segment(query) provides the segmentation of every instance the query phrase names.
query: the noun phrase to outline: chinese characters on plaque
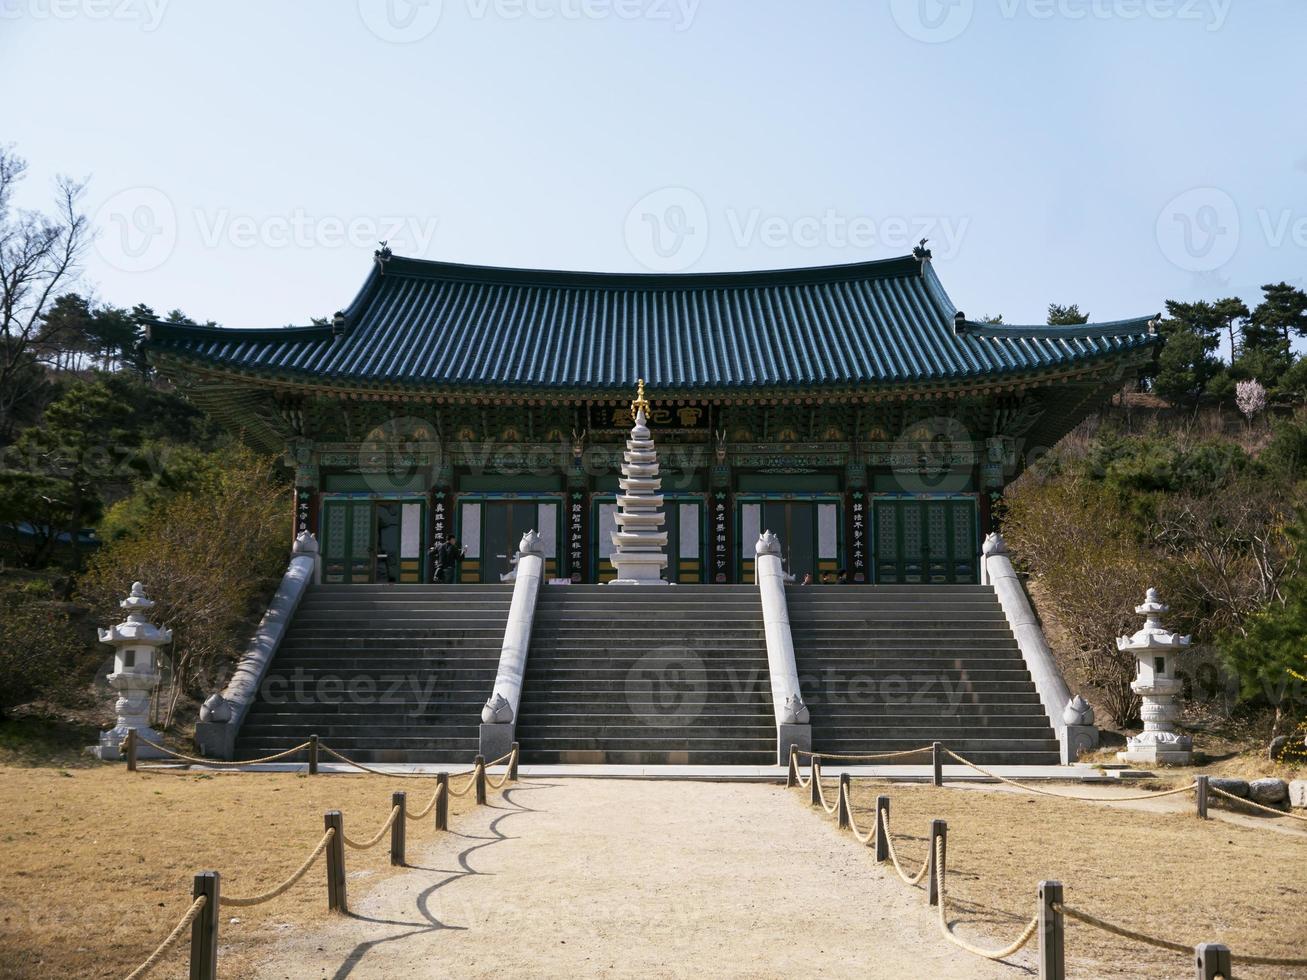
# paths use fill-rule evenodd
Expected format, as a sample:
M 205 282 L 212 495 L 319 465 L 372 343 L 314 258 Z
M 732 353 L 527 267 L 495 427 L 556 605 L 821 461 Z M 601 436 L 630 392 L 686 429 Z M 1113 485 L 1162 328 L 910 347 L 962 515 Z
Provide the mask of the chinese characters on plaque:
M 574 491 L 570 494 L 569 511 L 569 534 L 570 576 L 574 582 L 584 581 L 584 553 L 585 531 L 584 525 L 585 497 L 581 491 Z
M 726 491 L 717 491 L 712 496 L 713 554 L 713 580 L 720 583 L 727 581 L 729 573 L 728 509 Z

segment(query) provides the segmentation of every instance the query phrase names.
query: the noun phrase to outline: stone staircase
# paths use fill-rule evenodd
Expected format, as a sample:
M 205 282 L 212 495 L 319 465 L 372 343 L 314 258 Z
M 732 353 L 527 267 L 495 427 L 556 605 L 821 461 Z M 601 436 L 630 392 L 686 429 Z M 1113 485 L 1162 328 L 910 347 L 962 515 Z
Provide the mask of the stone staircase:
M 594 586 L 544 587 L 538 601 L 517 728 L 524 763 L 684 764 L 774 764 L 776 736 L 759 595 L 756 586 L 681 586 L 661 588 Z
M 978 764 L 1058 765 L 1059 745 L 994 592 L 989 586 L 814 586 L 785 589 L 801 686 L 811 717 L 814 750 L 841 753 L 872 753 L 905 750 L 938 740 Z
M 307 592 L 275 657 L 264 684 L 237 737 L 236 758 L 256 758 L 294 746 L 316 732 L 325 743 L 353 759 L 367 763 L 399 762 L 468 765 L 478 753 L 480 712 L 493 687 L 511 596 L 511 586 L 438 586 L 354 585 L 313 587 Z

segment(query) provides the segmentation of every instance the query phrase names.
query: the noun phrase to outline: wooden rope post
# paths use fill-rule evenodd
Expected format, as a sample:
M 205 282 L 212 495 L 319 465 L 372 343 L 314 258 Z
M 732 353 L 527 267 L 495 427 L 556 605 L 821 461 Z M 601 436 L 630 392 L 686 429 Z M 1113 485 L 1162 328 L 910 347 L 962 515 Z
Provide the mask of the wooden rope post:
M 438 772 L 437 777 L 438 786 L 444 788 L 437 800 L 435 811 L 435 830 L 440 831 L 446 831 L 448 827 L 449 783 L 449 772 Z
M 1223 977 L 1227 980 L 1232 977 L 1231 950 L 1223 944 L 1205 943 L 1197 946 L 1195 950 L 1197 971 L 1196 975 L 1199 980 L 1214 980 L 1218 977 Z
M 474 762 L 475 801 L 479 805 L 483 805 L 487 803 L 487 793 L 486 772 L 484 756 L 476 755 Z
M 1208 819 L 1209 787 L 1207 775 L 1200 775 L 1196 777 L 1196 796 L 1197 814 L 1202 819 Z
M 1065 930 L 1064 916 L 1061 910 L 1063 898 L 1063 887 L 1060 881 L 1040 881 L 1038 893 L 1039 923 L 1039 980 L 1065 980 L 1065 956 L 1064 952 Z
M 816 806 L 821 802 L 819 781 L 820 779 L 820 760 L 815 754 L 810 761 L 810 805 Z
M 786 788 L 792 788 L 797 785 L 798 778 L 797 773 L 797 746 L 791 743 L 788 761 L 786 783 Z
M 217 958 L 220 903 L 220 875 L 215 871 L 197 873 L 194 877 L 192 899 L 205 896 L 207 900 L 205 906 L 192 922 L 189 980 L 217 980 Z
M 930 835 L 928 905 L 933 906 L 938 905 L 940 900 L 937 862 L 946 856 L 947 823 L 941 819 L 932 820 Z M 940 845 L 937 850 L 937 839 Z
M 126 758 L 127 771 L 132 772 L 137 771 L 137 732 L 135 728 L 129 728 L 122 744 L 122 750 Z
M 849 797 L 851 790 L 850 775 L 846 771 L 840 775 L 839 792 L 839 798 L 837 806 L 837 823 L 840 830 L 848 829 L 850 825 L 850 801 Z
M 932 782 L 934 786 L 941 787 L 943 783 L 942 766 L 943 761 L 942 744 L 937 741 L 932 744 L 932 761 L 933 773 Z
M 309 736 L 308 763 L 308 771 L 310 775 L 317 775 L 319 771 L 319 736 L 315 734 Z
M 508 779 L 511 781 L 518 781 L 519 756 L 520 750 L 518 742 L 514 741 L 511 745 L 511 750 L 508 773 Z
M 875 861 L 880 862 L 888 861 L 888 839 L 885 826 L 888 822 L 890 803 L 890 797 L 883 795 L 878 795 L 876 802 L 875 853 Z
M 324 816 L 324 829 L 336 831 L 326 850 L 327 865 L 328 905 L 330 911 L 347 912 L 346 876 L 345 871 L 345 850 L 342 813 L 338 810 L 326 812 Z
M 391 824 L 390 861 L 392 866 L 405 866 L 406 824 L 405 810 L 406 806 L 406 793 L 402 791 L 395 791 L 392 795 L 392 813 L 394 807 L 399 807 L 399 813 Z

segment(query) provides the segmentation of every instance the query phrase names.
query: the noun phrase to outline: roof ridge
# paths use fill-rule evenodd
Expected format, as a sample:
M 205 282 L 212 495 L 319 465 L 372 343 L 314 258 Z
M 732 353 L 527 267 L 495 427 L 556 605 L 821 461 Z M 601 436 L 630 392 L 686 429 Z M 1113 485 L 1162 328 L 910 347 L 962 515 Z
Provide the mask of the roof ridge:
M 788 285 L 868 279 L 920 277 L 927 263 L 912 255 L 829 265 L 756 270 L 664 273 L 617 272 L 488 266 L 383 254 L 376 257 L 377 268 L 382 276 L 396 275 L 427 279 L 452 279 L 512 285 L 565 286 L 624 289 L 699 289 L 709 287 L 754 287 L 767 284 Z
M 996 339 L 1047 339 L 1051 340 L 1090 339 L 1113 337 L 1131 337 L 1157 334 L 1157 324 L 1161 317 L 1160 313 L 1156 315 L 1076 325 L 1013 325 L 989 323 L 969 320 L 960 312 L 955 315 L 955 334 Z

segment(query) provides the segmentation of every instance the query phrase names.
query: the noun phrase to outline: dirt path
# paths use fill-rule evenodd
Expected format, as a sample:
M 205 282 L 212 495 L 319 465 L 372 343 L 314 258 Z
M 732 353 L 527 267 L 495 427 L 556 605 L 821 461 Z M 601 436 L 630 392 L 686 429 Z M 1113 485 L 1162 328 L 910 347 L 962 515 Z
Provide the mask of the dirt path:
M 980 961 L 945 943 L 919 892 L 882 875 L 860 845 L 811 814 L 781 788 L 766 785 L 580 779 L 526 782 L 507 793 L 504 802 L 460 819 L 453 833 L 431 838 L 420 828 L 410 829 L 410 871 L 369 888 L 367 880 L 350 880 L 352 917 L 288 939 L 257 975 L 264 978 L 394 978 L 423 977 L 620 976 L 1025 977 L 1030 970 Z

